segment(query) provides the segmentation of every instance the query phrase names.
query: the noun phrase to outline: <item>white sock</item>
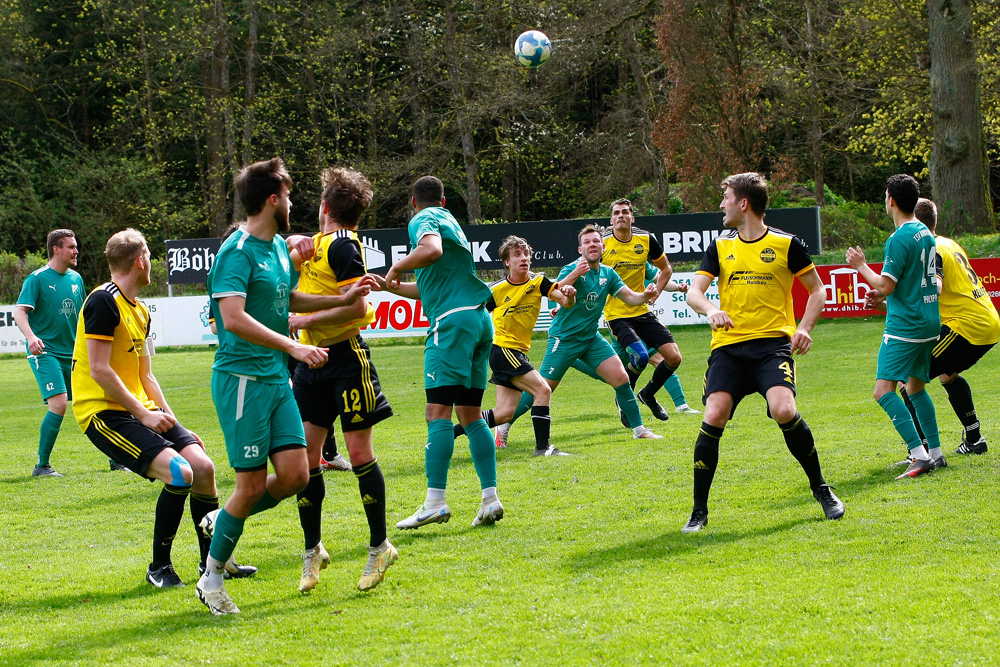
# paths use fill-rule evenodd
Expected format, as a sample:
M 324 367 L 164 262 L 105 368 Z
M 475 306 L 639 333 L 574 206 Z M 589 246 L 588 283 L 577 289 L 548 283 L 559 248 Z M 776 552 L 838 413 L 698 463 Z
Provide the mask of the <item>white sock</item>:
M 482 498 L 484 502 L 488 499 L 493 500 L 491 499 L 497 498 L 497 487 L 487 487 L 482 489 Z
M 645 425 L 640 425 L 633 428 L 633 433 L 635 437 L 637 437 L 641 435 L 646 429 Z
M 224 577 L 225 563 L 222 562 L 209 555 L 206 560 L 206 569 L 202 579 L 202 589 L 206 591 L 213 592 L 222 588 L 224 584 Z
M 941 447 L 930 448 L 929 452 L 930 459 L 936 459 L 940 458 L 943 454 Z
M 439 508 L 446 504 L 445 499 L 445 489 L 428 488 L 424 506 L 428 509 L 434 509 Z
M 926 460 L 930 460 L 930 457 L 925 447 L 921 445 L 917 447 L 910 450 L 910 455 L 913 459 Z

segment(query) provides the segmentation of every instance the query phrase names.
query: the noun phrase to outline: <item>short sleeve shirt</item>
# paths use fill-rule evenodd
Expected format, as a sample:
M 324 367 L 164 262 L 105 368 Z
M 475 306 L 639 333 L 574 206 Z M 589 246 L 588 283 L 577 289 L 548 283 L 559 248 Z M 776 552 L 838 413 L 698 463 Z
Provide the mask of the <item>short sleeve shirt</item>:
M 630 238 L 626 241 L 619 240 L 610 229 L 603 234 L 604 248 L 601 261 L 610 267 L 622 277 L 624 283 L 633 291 L 640 292 L 644 290 L 647 262 L 658 260 L 665 255 L 655 235 L 633 226 Z M 605 306 L 605 316 L 608 321 L 622 318 L 642 316 L 649 312 L 648 304 L 631 305 L 619 300 L 611 299 Z
M 432 323 L 453 311 L 482 305 L 490 298 L 491 292 L 488 286 L 478 278 L 469 243 L 454 217 L 444 207 L 429 207 L 421 210 L 409 220 L 408 231 L 410 250 L 414 250 L 425 235 L 432 234 L 441 237 L 443 255 L 429 267 L 416 269 L 416 280 L 423 308 Z
M 936 246 L 933 234 L 920 221 L 912 220 L 899 226 L 887 240 L 885 246 L 885 256 L 882 274 L 895 282 L 896 287 L 886 300 L 887 309 L 885 335 L 891 338 L 908 341 L 928 341 L 938 337 L 940 330 L 940 320 L 936 282 Z
M 963 248 L 954 240 L 938 235 L 935 239 L 937 247 L 937 270 L 942 289 L 939 298 L 939 311 L 942 325 L 947 326 L 974 345 L 989 345 L 997 343 L 1000 338 L 1000 319 L 988 293 L 972 266 Z
M 76 271 L 69 269 L 62 274 L 48 266 L 44 266 L 28 275 L 24 281 L 16 305 L 28 307 L 28 322 L 34 334 L 45 343 L 46 353 L 66 359 L 72 358 L 79 312 L 86 295 L 82 278 Z
M 527 281 L 520 283 L 512 283 L 508 277 L 491 285 L 492 295 L 485 307 L 491 312 L 494 329 L 493 343 L 497 346 L 519 350 L 526 353 L 531 348 L 531 334 L 537 321 L 540 310 L 542 297 L 548 297 L 556 285 L 543 274 L 529 273 Z
M 92 377 L 87 340 L 92 339 L 110 342 L 112 346 L 109 364 L 131 394 L 152 411 L 156 406 L 146 393 L 141 380 L 140 357 L 149 356 L 150 317 L 148 309 L 141 300 L 130 301 L 113 281 L 97 287 L 85 300 L 78 323 L 72 366 L 73 410 L 82 429 L 86 430 L 94 414 L 106 410 L 126 410 L 123 406 L 114 401 Z
M 574 307 L 559 310 L 549 330 L 550 337 L 585 340 L 597 333 L 600 319 L 608 297 L 616 296 L 626 286 L 621 277 L 610 267 L 600 263 L 597 269 L 593 269 L 577 279 L 573 286 L 577 290 Z M 569 275 L 577 265 L 576 261 L 561 268 L 557 282 Z
M 360 242 L 354 230 L 342 229 L 334 232 L 317 234 L 313 237 L 316 250 L 312 258 L 301 264 L 298 289 L 304 294 L 339 294 L 341 289 L 361 279 L 367 271 Z M 316 345 L 327 340 L 336 339 L 346 332 L 364 327 L 373 321 L 375 316 L 374 308 L 369 301 L 365 315 L 352 321 L 318 325 L 313 328 L 299 330 L 300 343 Z
M 713 278 L 718 278 L 720 308 L 728 314 L 735 326 L 727 331 L 721 328 L 712 333 L 712 349 L 726 345 L 762 338 L 786 336 L 791 337 L 796 329 L 791 291 L 794 279 L 812 270 L 814 266 L 803 242 L 793 235 L 769 226 L 763 235 L 756 239 L 748 241 L 741 238 L 736 230 L 730 230 L 717 237 L 707 249 L 697 273 Z
M 278 235 L 268 242 L 255 237 L 244 228 L 231 235 L 221 246 L 207 280 L 208 290 L 214 302 L 230 296 L 242 296 L 245 300 L 245 312 L 259 323 L 281 335 L 288 336 L 288 309 L 290 292 L 297 285 L 297 275 L 293 269 L 285 241 Z M 263 382 L 276 383 L 288 381 L 287 355 L 280 351 L 251 343 L 226 330 L 224 315 L 220 306 L 216 302 L 214 306 L 219 343 L 213 369 L 254 378 Z

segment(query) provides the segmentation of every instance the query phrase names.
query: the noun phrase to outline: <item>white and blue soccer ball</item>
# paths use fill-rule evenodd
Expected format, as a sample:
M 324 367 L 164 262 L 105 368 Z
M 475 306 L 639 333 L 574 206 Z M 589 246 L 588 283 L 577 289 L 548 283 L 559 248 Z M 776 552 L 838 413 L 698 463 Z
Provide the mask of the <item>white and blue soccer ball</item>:
M 551 42 L 545 34 L 537 30 L 528 30 L 519 35 L 514 46 L 514 54 L 519 63 L 528 67 L 537 67 L 543 64 L 551 55 Z

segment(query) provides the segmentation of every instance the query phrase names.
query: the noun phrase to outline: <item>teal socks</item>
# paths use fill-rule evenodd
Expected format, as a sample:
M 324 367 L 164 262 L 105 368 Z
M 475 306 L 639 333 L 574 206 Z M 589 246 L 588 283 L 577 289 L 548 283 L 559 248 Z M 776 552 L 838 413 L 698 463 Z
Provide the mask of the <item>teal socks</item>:
M 480 419 L 467 425 L 465 429 L 468 436 L 471 456 L 475 470 L 480 480 L 482 489 L 497 486 L 497 472 L 495 443 L 489 428 L 484 420 Z
M 630 427 L 634 428 L 643 424 L 639 411 L 638 406 L 633 390 L 629 384 L 626 383 L 615 388 L 616 397 L 619 408 L 625 415 Z
M 222 563 L 226 563 L 232 555 L 243 532 L 246 519 L 233 517 L 225 509 L 221 509 L 217 516 L 212 540 L 209 551 L 211 557 Z
M 43 466 L 50 463 L 50 456 L 59 433 L 64 417 L 56 414 L 48 410 L 41 423 L 40 430 L 38 453 L 38 465 Z
M 906 443 L 909 450 L 921 447 L 922 443 L 909 413 L 902 398 L 896 392 L 888 392 L 878 400 L 879 404 L 892 420 L 893 426 Z M 915 398 L 911 396 L 911 401 Z
M 428 422 L 428 442 L 425 448 L 425 470 L 429 488 L 446 489 L 449 466 L 454 450 L 454 433 L 452 423 L 449 419 L 439 419 Z M 475 453 L 474 437 L 467 427 L 466 432 L 470 441 L 470 449 Z M 485 429 L 485 422 L 478 420 L 483 425 Z M 492 438 L 489 445 L 493 446 Z
M 927 441 L 928 450 L 940 447 L 939 429 L 936 420 L 936 412 L 932 401 L 927 393 L 926 389 L 923 389 L 915 394 L 908 395 L 914 408 L 920 428 Z

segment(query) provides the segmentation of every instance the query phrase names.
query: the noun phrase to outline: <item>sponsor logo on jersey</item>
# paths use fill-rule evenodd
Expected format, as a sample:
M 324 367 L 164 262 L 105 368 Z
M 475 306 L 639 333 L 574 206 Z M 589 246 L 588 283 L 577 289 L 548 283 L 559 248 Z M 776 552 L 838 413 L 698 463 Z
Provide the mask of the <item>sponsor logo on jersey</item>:
M 775 261 L 776 257 L 776 253 L 772 248 L 768 247 L 761 251 L 760 256 L 761 261 L 765 263 L 771 263 Z
M 736 257 L 732 254 L 730 254 L 725 257 L 724 261 L 735 261 Z

